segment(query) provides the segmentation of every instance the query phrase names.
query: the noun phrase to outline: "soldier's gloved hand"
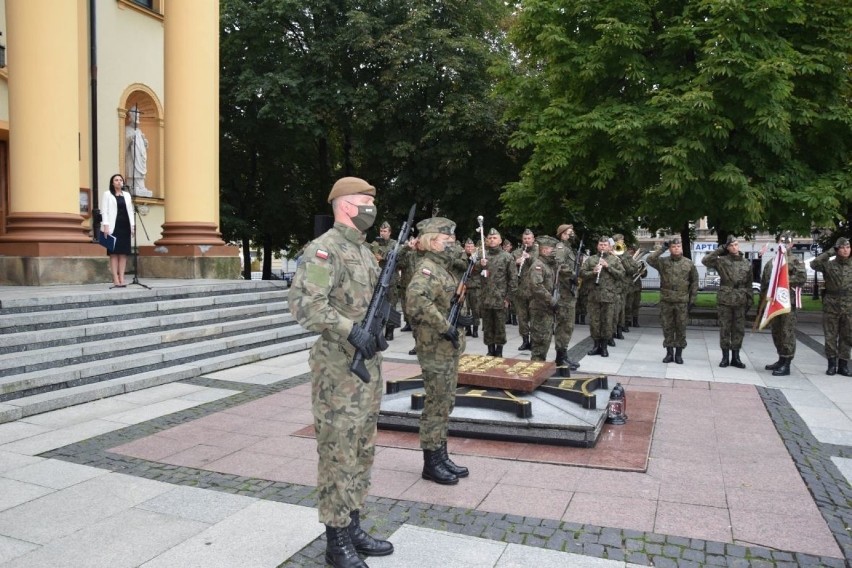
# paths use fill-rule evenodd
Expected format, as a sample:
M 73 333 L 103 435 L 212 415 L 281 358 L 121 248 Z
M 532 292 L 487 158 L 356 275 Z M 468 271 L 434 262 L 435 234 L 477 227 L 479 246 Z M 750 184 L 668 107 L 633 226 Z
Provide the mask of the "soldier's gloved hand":
M 459 338 L 458 329 L 453 326 L 449 326 L 445 332 L 441 336 L 451 342 L 454 348 L 459 348 Z
M 347 341 L 357 349 L 365 359 L 370 359 L 374 357 L 376 352 L 376 342 L 373 336 L 360 326 L 356 324 L 353 327 L 347 339 Z
M 459 315 L 457 322 L 457 326 L 462 328 L 467 327 L 473 325 L 473 317 L 469 315 Z

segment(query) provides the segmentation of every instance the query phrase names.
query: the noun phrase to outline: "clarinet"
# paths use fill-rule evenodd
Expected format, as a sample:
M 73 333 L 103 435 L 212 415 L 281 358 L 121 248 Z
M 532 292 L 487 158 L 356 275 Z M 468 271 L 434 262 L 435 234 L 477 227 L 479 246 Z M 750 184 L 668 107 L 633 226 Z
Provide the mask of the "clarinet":
M 602 268 L 597 272 L 597 273 L 595 281 L 595 285 L 599 285 Z M 600 256 L 597 266 L 601 268 L 605 253 L 602 253 Z

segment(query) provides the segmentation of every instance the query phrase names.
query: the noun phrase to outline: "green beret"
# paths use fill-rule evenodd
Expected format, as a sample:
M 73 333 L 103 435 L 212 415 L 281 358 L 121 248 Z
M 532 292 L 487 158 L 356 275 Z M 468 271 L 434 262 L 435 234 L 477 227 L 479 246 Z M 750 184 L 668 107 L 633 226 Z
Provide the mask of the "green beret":
M 443 217 L 434 217 L 420 221 L 417 225 L 417 228 L 420 234 L 429 233 L 438 233 L 448 235 L 454 235 L 456 224 L 452 221 Z
M 549 247 L 554 248 L 559 244 L 559 241 L 553 237 L 545 235 L 546 236 L 540 236 L 536 238 L 536 242 L 537 242 L 539 246 Z
M 335 182 L 328 197 L 328 203 L 331 203 L 335 198 L 347 195 L 364 194 L 374 196 L 376 195 L 376 188 L 364 180 L 356 177 L 344 177 Z

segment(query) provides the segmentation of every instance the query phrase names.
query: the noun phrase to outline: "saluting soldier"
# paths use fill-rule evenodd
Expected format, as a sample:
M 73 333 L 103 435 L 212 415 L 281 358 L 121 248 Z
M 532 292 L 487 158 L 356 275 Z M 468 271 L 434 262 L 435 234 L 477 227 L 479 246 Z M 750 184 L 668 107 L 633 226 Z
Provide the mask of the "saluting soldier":
M 557 260 L 555 254 L 555 248 L 559 241 L 551 236 L 541 236 L 537 238 L 538 252 L 530 267 L 528 281 L 530 304 L 531 354 L 531 361 L 546 361 L 547 353 L 552 339 L 556 304 L 553 294 L 556 283 Z
M 720 327 L 720 345 L 723 355 L 719 367 L 731 365 L 738 368 L 746 368 L 740 357 L 740 351 L 744 336 L 745 314 L 753 303 L 751 263 L 740 253 L 738 240 L 735 236 L 729 235 L 724 246 L 720 246 L 701 260 L 703 265 L 716 270 L 720 277 L 720 288 L 717 294 L 717 308 Z
M 803 286 L 807 279 L 807 275 L 804 264 L 788 247 L 792 244 L 792 237 L 788 232 L 779 237 L 777 244 L 785 246 L 785 259 L 787 264 L 789 291 L 790 289 L 791 306 L 790 313 L 776 315 L 770 322 L 773 341 L 779 357 L 779 361 L 765 366 L 765 370 L 771 370 L 774 376 L 785 376 L 790 374 L 790 364 L 795 355 L 796 345 L 795 329 L 797 320 L 797 310 L 800 306 L 796 305 L 800 295 L 792 292 L 797 288 Z M 773 266 L 773 262 L 768 262 L 764 267 L 761 279 L 761 298 L 767 298 Z
M 484 343 L 488 346 L 488 355 L 502 357 L 503 346 L 506 342 L 506 311 L 508 307 L 510 298 L 515 295 L 517 288 L 517 272 L 511 255 L 501 248 L 501 235 L 495 228 L 491 228 L 486 237 L 486 255 L 474 269 L 476 274 L 481 275 L 481 290 L 480 305 L 481 311 Z
M 686 331 L 688 313 L 695 302 L 699 286 L 697 269 L 692 261 L 683 255 L 682 241 L 678 236 L 668 242 L 669 256 L 662 257 L 663 248 L 659 243 L 647 259 L 647 264 L 659 271 L 660 277 L 660 315 L 664 336 L 663 345 L 667 354 L 661 362 L 683 364 L 682 353 L 687 344 Z
M 511 302 L 517 317 L 517 321 L 522 342 L 518 350 L 523 351 L 531 349 L 530 334 L 530 305 L 531 301 L 529 276 L 532 264 L 538 252 L 534 233 L 529 229 L 525 229 L 522 234 L 521 245 L 512 253 L 518 276 L 518 284 L 517 293 Z
M 571 246 L 571 240 L 574 235 L 573 224 L 561 224 L 556 231 L 556 236 L 559 241 L 556 245 L 555 253 L 558 269 L 557 282 L 560 288 L 559 296 L 555 314 L 554 332 L 557 367 L 568 366 L 572 371 L 580 367 L 579 363 L 568 359 L 567 352 L 573 334 L 576 315 L 576 310 L 578 287 L 578 276 L 575 272 L 575 267 L 577 260 L 577 255 Z
M 476 338 L 479 337 L 480 308 L 479 303 L 481 284 L 481 279 L 480 275 L 472 273 L 469 278 L 467 284 L 467 291 L 465 299 L 466 306 L 470 313 L 472 319 L 472 323 L 469 329 L 469 336 Z M 464 242 L 464 250 L 469 260 L 472 255 L 476 253 L 476 246 L 473 240 L 469 238 Z
M 365 316 L 379 275 L 378 263 L 365 242 L 365 231 L 372 226 L 376 216 L 374 201 L 376 189 L 361 178 L 343 177 L 334 184 L 328 197 L 334 213 L 334 226 L 307 246 L 289 292 L 289 304 L 292 315 L 304 328 L 320 334 L 310 351 L 313 417 L 319 457 L 317 487 L 319 520 L 326 526 L 326 561 L 336 567 L 367 567 L 358 555 L 383 556 L 393 553 L 392 543 L 371 537 L 360 527 L 360 511 L 364 508 L 370 485 L 370 472 L 374 458 L 377 423 L 383 384 L 381 372 L 382 357 L 377 352 L 377 340 L 359 325 Z M 356 352 L 361 352 L 371 381 L 366 383 L 348 370 Z
M 388 254 L 395 248 L 397 244 L 396 240 L 391 237 L 391 225 L 386 221 L 380 224 L 379 235 L 370 247 L 379 264 L 380 269 L 384 269 L 385 261 Z M 397 307 L 399 278 L 397 269 L 392 278 L 388 293 L 388 302 L 394 309 Z M 394 339 L 394 326 L 387 324 L 385 334 L 385 339 L 389 341 Z
M 468 469 L 453 462 L 448 456 L 447 447 L 449 418 L 454 406 L 458 375 L 459 358 L 465 347 L 464 336 L 446 320 L 459 280 L 454 265 L 459 257 L 455 248 L 455 223 L 446 218 L 437 217 L 423 220 L 417 225 L 419 236 L 418 249 L 424 254 L 409 285 L 407 294 L 408 312 L 412 315 L 425 392 L 425 400 L 419 427 L 420 444 L 424 457 L 423 478 L 441 484 L 457 484 L 460 477 L 469 476 Z
M 844 376 L 852 376 L 849 366 L 850 352 L 852 348 L 852 260 L 850 260 L 850 240 L 844 237 L 839 237 L 833 248 L 821 254 L 810 262 L 812 268 L 823 273 L 825 282 L 825 295 L 823 299 L 823 323 L 825 339 L 825 353 L 828 359 L 827 375 L 838 373 Z
M 589 293 L 587 307 L 591 336 L 594 342 L 594 347 L 587 355 L 600 355 L 608 358 L 607 342 L 613 338 L 612 326 L 614 321 L 613 312 L 615 308 L 616 296 L 619 290 L 618 282 L 625 272 L 623 266 L 611 252 L 610 238 L 602 235 L 597 242 L 597 253 L 589 258 L 583 263 L 581 273 L 584 280 L 584 286 L 589 285 Z

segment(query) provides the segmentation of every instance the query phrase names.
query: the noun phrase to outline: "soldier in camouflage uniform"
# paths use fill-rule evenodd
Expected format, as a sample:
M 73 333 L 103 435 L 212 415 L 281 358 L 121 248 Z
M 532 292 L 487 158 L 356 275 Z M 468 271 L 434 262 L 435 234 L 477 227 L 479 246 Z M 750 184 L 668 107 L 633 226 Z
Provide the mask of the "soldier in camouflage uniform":
M 582 277 L 582 271 L 578 281 L 576 311 L 577 314 L 575 323 L 584 325 L 587 323 L 588 303 L 588 298 L 590 287 L 589 282 Z M 578 254 L 582 254 L 581 267 L 585 259 L 589 257 L 589 252 L 587 248 L 585 251 L 578 251 Z
M 518 319 L 515 307 L 515 297 L 509 299 L 509 304 L 506 311 L 506 325 L 518 325 Z M 503 250 L 513 256 L 513 243 L 508 239 L 503 239 L 502 246 Z
M 810 264 L 813 269 L 823 273 L 825 284 L 825 294 L 823 298 L 823 323 L 825 338 L 825 353 L 828 359 L 827 375 L 838 373 L 844 376 L 852 376 L 852 372 L 849 368 L 850 351 L 852 351 L 852 260 L 850 260 L 850 240 L 841 236 L 836 242 L 835 246 L 812 260 Z M 834 260 L 830 260 L 831 255 L 836 255 Z
M 393 553 L 392 543 L 375 539 L 360 528 L 360 510 L 364 507 L 370 484 L 370 474 L 375 452 L 374 446 L 382 389 L 381 362 L 377 339 L 357 324 L 365 317 L 379 273 L 377 262 L 365 242 L 364 232 L 374 223 L 376 212 L 374 204 L 375 188 L 360 178 L 345 177 L 335 183 L 328 197 L 333 209 L 335 222 L 332 228 L 307 246 L 289 293 L 289 304 L 292 315 L 305 329 L 321 334 L 311 349 L 309 362 L 311 371 L 312 407 L 319 459 L 317 485 L 319 520 L 326 525 L 326 561 L 336 567 L 359 568 L 367 567 L 356 552 L 375 557 Z M 357 350 L 362 355 L 371 380 L 366 384 L 348 369 Z
M 419 437 L 424 457 L 422 477 L 440 484 L 457 484 L 460 477 L 468 477 L 468 469 L 454 463 L 448 456 L 447 445 L 449 418 L 454 406 L 458 375 L 459 358 L 465 347 L 464 336 L 459 334 L 458 328 L 450 325 L 447 319 L 451 302 L 460 280 L 452 266 L 458 256 L 453 246 L 455 223 L 445 218 L 435 217 L 418 222 L 419 240 L 418 247 L 424 254 L 409 285 L 407 296 L 407 308 L 413 319 L 425 392 L 425 403 L 420 419 Z
M 467 290 L 465 298 L 466 306 L 471 316 L 472 321 L 468 335 L 475 338 L 479 337 L 480 308 L 479 304 L 479 300 L 481 285 L 481 277 L 472 273 L 467 282 Z M 464 251 L 468 258 L 477 252 L 476 246 L 472 239 L 467 239 L 464 245 Z
M 614 320 L 612 325 L 613 333 L 613 337 L 607 344 L 611 346 L 615 345 L 615 339 L 623 340 L 624 338 L 622 325 L 624 316 L 626 297 L 628 289 L 627 274 L 630 273 L 630 266 L 624 252 L 626 250 L 624 242 L 624 236 L 616 233 L 613 237 L 613 248 L 618 247 L 620 254 L 613 252 L 613 256 L 621 263 L 625 273 L 617 279 L 618 283 L 618 293 L 616 294 L 613 315 Z
M 534 234 L 530 229 L 525 229 L 522 235 L 521 245 L 512 253 L 518 276 L 518 286 L 516 295 L 512 298 L 512 305 L 516 315 L 522 342 L 518 350 L 523 351 L 531 349 L 530 332 L 530 307 L 531 301 L 529 276 L 532 263 L 537 255 L 537 247 Z
M 597 253 L 586 260 L 582 265 L 581 274 L 584 280 L 584 286 L 589 286 L 589 292 L 587 308 L 590 320 L 590 328 L 591 336 L 594 342 L 594 348 L 587 355 L 600 355 L 604 357 L 608 357 L 607 341 L 612 338 L 613 310 L 615 306 L 615 298 L 618 291 L 618 280 L 625 274 L 621 263 L 610 251 L 610 239 L 602 235 L 597 244 Z
M 800 296 L 793 291 L 803 286 L 807 279 L 804 263 L 786 247 L 785 253 L 788 273 L 788 281 L 791 303 L 790 313 L 775 315 L 770 322 L 773 341 L 780 360 L 776 362 L 765 366 L 765 370 L 771 370 L 774 376 L 785 376 L 790 374 L 790 364 L 795 355 L 796 345 L 795 330 L 797 318 L 796 311 L 798 307 L 795 302 Z M 768 262 L 764 267 L 761 279 L 761 298 L 767 298 L 774 262 Z M 784 234 L 778 240 L 779 246 L 789 247 L 792 243 L 790 234 Z
M 555 314 L 554 332 L 556 355 L 556 365 L 560 368 L 567 366 L 572 370 L 579 369 L 579 363 L 568 359 L 567 352 L 574 330 L 577 296 L 577 274 L 575 274 L 575 268 L 577 257 L 571 246 L 570 242 L 574 233 L 572 224 L 562 224 L 557 229 L 556 234 L 559 241 L 556 245 L 555 253 L 558 269 L 557 282 L 560 288 L 559 296 Z
M 388 222 L 383 222 L 380 227 L 379 236 L 370 246 L 371 250 L 376 258 L 378 262 L 380 269 L 384 268 L 386 255 L 393 250 L 397 245 L 396 240 L 391 237 L 391 227 Z M 398 291 L 399 279 L 397 270 L 392 279 L 388 293 L 388 301 L 395 310 L 398 299 Z M 389 324 L 386 326 L 385 339 L 389 341 L 394 339 L 394 327 Z
M 663 246 L 657 245 L 647 259 L 648 265 L 656 269 L 660 275 L 660 315 L 664 336 L 664 344 L 666 355 L 661 362 L 683 364 L 682 353 L 687 344 L 685 333 L 689 311 L 696 300 L 699 284 L 697 269 L 691 260 L 684 257 L 681 239 L 676 237 L 669 242 L 669 256 L 662 258 Z
M 419 260 L 416 248 L 417 241 L 417 237 L 410 237 L 406 246 L 401 248 L 398 264 L 400 271 L 399 289 L 401 298 L 403 314 L 405 315 L 405 325 L 400 331 L 412 331 L 411 320 L 406 311 L 406 298 L 407 288 Z M 409 355 L 416 355 L 416 345 L 409 351 Z
M 486 237 L 486 258 L 480 259 L 480 263 L 474 268 L 474 274 L 481 276 L 481 289 L 480 306 L 483 323 L 483 339 L 488 348 L 488 355 L 502 357 L 503 346 L 506 342 L 506 311 L 508 307 L 510 298 L 516 293 L 517 285 L 517 272 L 511 255 L 501 248 L 501 238 L 500 233 L 492 227 Z
M 717 308 L 720 327 L 720 344 L 723 356 L 719 366 L 724 367 L 731 365 L 738 368 L 746 368 L 740 357 L 740 350 L 744 336 L 745 314 L 753 303 L 751 263 L 739 252 L 739 245 L 736 237 L 730 235 L 724 245 L 707 255 L 701 260 L 704 266 L 715 269 L 720 277 L 720 288 L 717 294 Z
M 629 289 L 626 300 L 625 308 L 624 331 L 629 331 L 630 324 L 634 327 L 639 327 L 638 316 L 641 302 L 642 278 L 647 277 L 647 268 L 640 258 L 634 260 L 635 268 L 633 272 L 628 275 L 629 285 Z M 627 249 L 632 260 L 639 249 L 634 245 Z
M 530 302 L 531 355 L 531 361 L 546 361 L 547 354 L 553 334 L 554 316 L 557 305 L 553 297 L 553 292 L 556 281 L 556 273 L 558 269 L 556 263 L 555 248 L 559 241 L 551 236 L 542 236 L 537 239 L 538 250 L 529 271 L 528 282 Z

